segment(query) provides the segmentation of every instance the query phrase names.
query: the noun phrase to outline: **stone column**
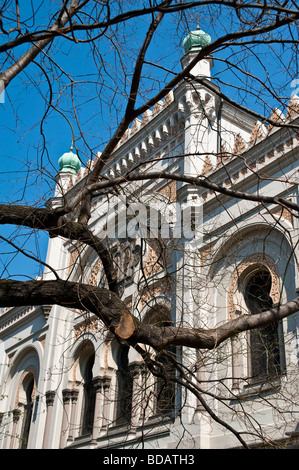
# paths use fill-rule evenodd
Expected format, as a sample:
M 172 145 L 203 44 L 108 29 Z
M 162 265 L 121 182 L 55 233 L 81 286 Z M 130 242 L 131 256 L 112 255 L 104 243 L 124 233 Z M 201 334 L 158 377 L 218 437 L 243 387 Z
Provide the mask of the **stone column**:
M 104 398 L 104 394 L 103 387 L 105 380 L 103 377 L 96 377 L 93 381 L 96 396 L 95 400 L 94 421 L 93 426 L 92 441 L 96 441 L 99 436 L 100 431 L 102 426 L 103 416 Z
M 75 435 L 75 429 L 76 411 L 77 403 L 79 392 L 78 390 L 73 389 L 71 392 L 71 406 L 70 419 L 69 428 L 68 441 L 73 441 L 76 436 Z
M 109 377 L 104 377 L 102 382 L 103 390 L 103 407 L 102 426 L 102 430 L 106 431 L 108 428 L 109 422 L 108 418 L 109 418 L 110 403 L 109 402 L 109 391 L 111 382 L 111 378 Z
M 67 441 L 67 437 L 69 429 L 69 420 L 70 414 L 71 398 L 72 390 L 68 389 L 64 389 L 62 392 L 63 404 L 63 418 L 61 430 L 60 443 L 60 448 L 64 448 Z
M 26 407 L 25 403 L 18 402 L 18 409 L 20 414 L 20 418 L 17 423 L 16 432 L 16 434 L 18 437 L 19 442 L 18 445 L 16 445 L 17 448 L 21 448 L 23 443 L 22 438 L 22 436 L 24 428 L 26 416 Z
M 142 362 L 140 369 L 140 387 L 141 391 L 140 396 L 140 416 L 139 418 L 140 426 L 143 426 L 146 421 L 155 414 L 156 406 L 155 383 L 154 384 L 155 379 L 153 375 L 149 371 L 145 364 Z
M 19 433 L 18 432 L 19 424 L 20 418 L 21 414 L 21 410 L 17 408 L 18 409 L 14 409 L 12 413 L 13 415 L 12 436 L 11 434 L 10 448 L 13 449 L 17 448 L 20 446 L 16 444 L 20 437 Z
M 135 364 L 131 371 L 132 376 L 133 380 L 132 401 L 131 425 L 131 432 L 135 432 L 139 424 L 140 420 L 142 400 L 142 395 L 143 391 L 142 388 L 142 373 L 141 375 L 142 368 L 142 364 Z
M 48 448 L 48 445 L 50 430 L 52 420 L 53 406 L 56 393 L 55 391 L 47 391 L 46 394 L 46 403 L 47 411 L 45 427 L 44 433 L 43 444 L 42 448 Z
M 135 425 L 143 426 L 149 415 L 149 406 L 148 408 L 149 401 L 148 392 L 149 382 L 150 381 L 146 380 L 146 375 L 148 374 L 148 370 L 143 362 L 142 364 L 141 362 L 139 369 L 139 374 L 138 383 L 140 391 L 139 394 L 139 412 L 138 421 Z

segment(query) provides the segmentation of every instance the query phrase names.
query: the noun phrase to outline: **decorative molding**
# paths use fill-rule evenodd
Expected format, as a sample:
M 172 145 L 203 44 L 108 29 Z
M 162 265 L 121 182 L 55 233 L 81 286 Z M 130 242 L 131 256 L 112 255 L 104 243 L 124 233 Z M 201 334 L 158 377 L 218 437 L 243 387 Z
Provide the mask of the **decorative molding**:
M 225 145 L 222 142 L 220 149 L 220 154 L 217 155 L 217 161 L 216 168 L 218 168 L 224 164 L 231 159 L 231 154 L 229 154 L 227 150 Z
M 213 170 L 213 166 L 210 158 L 208 154 L 205 158 L 205 159 L 201 175 L 204 176 L 211 172 Z
M 139 309 L 142 310 L 144 306 L 148 304 L 151 299 L 156 297 L 159 295 L 166 295 L 170 293 L 171 291 L 171 286 L 169 280 L 168 280 L 164 278 L 155 283 L 144 288 L 142 292 L 140 294 L 139 305 Z
M 254 145 L 257 141 L 261 140 L 262 138 L 266 136 L 266 129 L 264 125 L 259 121 L 257 121 L 254 126 L 250 137 L 249 142 L 250 145 Z
M 53 406 L 55 397 L 56 395 L 56 391 L 47 391 L 45 395 L 46 397 L 46 403 L 47 407 L 52 406 Z
M 98 285 L 98 275 L 102 267 L 102 262 L 99 258 L 93 268 L 88 280 L 87 283 L 91 285 L 96 286 Z
M 239 132 L 236 136 L 234 146 L 233 153 L 235 154 L 239 154 L 243 152 L 246 148 L 246 146 L 245 142 L 240 133 Z
M 210 256 L 213 251 L 212 251 L 215 244 L 216 243 L 210 243 L 209 245 L 205 245 L 200 251 L 200 266 L 198 267 L 202 268 L 206 267 L 206 263 Z
M 43 315 L 45 320 L 47 321 L 49 316 L 49 312 L 50 306 L 28 306 L 24 307 L 14 307 L 10 308 L 4 313 L 0 317 L 0 333 L 5 330 L 12 327 L 21 321 L 28 317 L 28 318 L 32 316 L 37 316 L 41 314 Z
M 293 95 L 289 101 L 286 117 L 288 119 L 290 119 L 294 117 L 299 114 L 299 98 L 297 95 Z
M 33 388 L 32 390 L 31 401 L 33 402 L 35 398 L 36 390 L 36 376 L 37 378 L 36 370 L 34 366 L 28 366 L 24 372 L 22 373 L 18 386 L 15 401 L 15 408 L 18 408 L 19 404 L 23 402 L 21 401 L 20 396 L 20 391 L 24 381 L 27 375 L 31 374 L 33 376 L 34 382 Z
M 261 171 L 275 156 L 280 157 L 284 155 L 284 153 L 290 152 L 298 147 L 299 139 L 299 134 L 294 133 L 294 137 L 289 136 L 283 140 L 273 149 L 257 154 L 256 158 L 246 158 L 247 166 L 243 166 L 233 173 L 231 177 L 227 177 L 228 171 L 230 174 L 230 168 L 227 168 L 225 175 L 225 180 L 224 178 L 216 180 L 219 185 L 230 187 L 234 184 L 241 182 L 243 179 L 248 177 L 252 174 L 250 170 Z M 217 155 L 217 161 L 216 170 L 220 171 L 224 167 L 226 163 L 230 163 L 234 160 L 233 156 L 226 152 L 225 146 L 221 146 L 221 153 Z M 201 194 L 201 200 L 204 202 L 216 196 L 213 190 L 205 191 Z
M 77 247 L 71 251 L 69 255 L 68 276 L 75 265 L 76 266 L 78 259 L 80 255 L 81 249 L 81 247 Z
M 109 350 L 113 341 L 113 339 L 112 339 L 108 341 L 105 347 L 104 354 L 104 370 L 103 375 L 107 375 L 106 374 L 109 368 L 108 360 L 108 356 Z
M 39 341 L 43 348 L 44 350 L 46 338 L 46 335 L 43 335 L 36 340 Z
M 176 202 L 177 198 L 177 183 L 175 180 L 171 180 L 173 181 L 170 181 L 166 184 L 157 190 L 157 193 L 161 194 L 161 195 L 166 197 L 172 202 Z
M 273 260 L 267 255 L 263 254 L 255 254 L 250 256 L 245 259 L 238 265 L 233 274 L 231 280 L 228 291 L 228 313 L 229 319 L 233 319 L 236 313 L 239 309 L 239 306 L 235 304 L 235 297 L 237 292 L 239 291 L 238 284 L 243 281 L 245 274 L 248 273 L 255 268 L 265 267 L 270 271 L 272 281 L 270 295 L 274 303 L 278 303 L 280 298 L 280 289 L 278 271 L 277 267 Z
M 167 248 L 161 244 L 164 242 L 154 239 L 148 239 L 147 242 L 147 256 L 144 264 L 143 271 L 145 276 L 148 277 L 159 272 L 163 271 L 170 262 L 170 260 Z
M 93 317 L 85 320 L 78 325 L 77 324 L 74 328 L 74 342 L 83 334 L 87 332 L 93 332 L 95 333 L 99 331 L 99 320 L 97 317 Z
M 42 307 L 41 305 L 42 312 L 46 321 L 48 321 L 52 307 L 52 305 L 43 305 Z
M 157 273 L 157 272 L 161 271 L 162 267 L 161 266 L 158 262 L 159 258 L 157 251 L 154 246 L 148 245 L 148 250 L 147 257 L 145 261 L 143 271 L 145 276 L 147 277 Z
M 270 210 L 270 213 L 280 219 L 281 217 L 283 218 L 293 226 L 293 217 L 291 211 L 286 208 L 284 208 L 280 206 L 276 206 L 274 209 Z
M 115 266 L 117 270 L 117 276 L 119 292 L 120 297 L 122 296 L 127 285 L 133 282 L 136 267 L 137 267 L 140 262 L 141 258 L 141 248 L 137 240 L 132 240 L 125 238 L 127 239 L 118 239 L 113 248 L 112 249 L 112 256 L 115 262 Z
M 283 113 L 277 108 L 273 110 L 270 116 L 270 120 L 274 122 L 281 123 L 282 123 L 285 121 L 285 117 Z M 268 127 L 268 133 L 275 128 L 276 128 L 273 124 L 269 124 Z
M 70 402 L 72 398 L 72 395 L 73 389 L 65 389 L 63 390 L 62 391 L 62 397 L 63 403 L 64 405 Z

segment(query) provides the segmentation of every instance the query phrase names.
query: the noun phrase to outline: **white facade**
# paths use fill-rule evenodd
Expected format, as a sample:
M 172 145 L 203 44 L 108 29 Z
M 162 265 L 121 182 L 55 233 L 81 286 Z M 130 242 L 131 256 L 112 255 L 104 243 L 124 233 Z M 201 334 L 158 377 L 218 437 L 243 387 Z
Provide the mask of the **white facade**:
M 177 387 L 172 402 L 161 404 L 155 393 L 154 378 L 146 370 L 139 355 L 120 346 L 94 316 L 54 305 L 50 307 L 8 309 L 0 314 L 0 410 L 2 417 L 0 448 L 98 448 L 132 447 L 141 444 L 146 448 L 217 448 L 238 447 L 240 443 L 231 432 L 213 420 L 198 398 Z M 120 233 L 121 242 L 110 241 L 119 270 L 122 298 L 137 316 L 150 322 L 155 319 L 197 327 L 212 328 L 232 318 L 246 308 L 246 290 L 253 273 L 267 272 L 271 279 L 270 297 L 274 304 L 295 298 L 299 287 L 298 269 L 296 262 L 299 221 L 286 210 L 281 211 L 278 205 L 268 206 L 215 193 L 211 190 L 173 181 L 154 180 L 128 183 L 128 201 L 160 210 L 168 221 L 174 215 L 164 207 L 175 209 L 176 205 L 201 207 L 204 222 L 196 236 L 191 239 L 175 238 L 161 257 L 155 240 L 142 241 L 139 237 L 132 244 Z M 298 199 L 298 134 L 289 128 L 265 129 L 250 115 L 220 99 L 217 88 L 210 80 L 211 58 L 201 62 L 193 71 L 196 76 L 205 77 L 206 82 L 184 82 L 134 124 L 114 153 L 107 175 L 113 177 L 139 165 L 139 172 L 152 170 L 180 172 L 187 176 L 202 176 L 229 189 Z M 249 333 L 242 334 L 215 351 L 197 353 L 184 347 L 181 352 L 183 364 L 189 367 L 197 365 L 197 376 L 207 404 L 220 418 L 238 430 L 246 428 L 248 442 L 254 444 L 262 441 L 256 430 L 283 445 L 296 446 L 296 440 L 287 441 L 296 427 L 298 416 L 298 353 L 299 317 L 297 313 L 284 320 L 278 328 L 277 373 L 275 380 L 248 381 L 253 368 L 249 350 Z M 46 263 L 67 279 L 96 284 L 104 283 L 100 264 L 92 250 L 58 238 L 51 238 Z M 102 193 L 94 201 L 90 228 L 97 234 L 104 233 L 112 219 L 108 198 Z M 59 173 L 57 189 L 51 204 L 60 204 L 62 188 L 71 194 L 84 182 L 84 171 L 80 169 L 79 176 Z M 126 402 L 131 399 L 131 412 L 122 417 Z M 299 122 L 295 110 L 286 119 Z M 50 279 L 53 274 L 46 270 L 43 279 Z M 127 368 L 132 372 L 129 380 L 124 376 Z M 190 60 L 191 53 L 187 53 L 181 62 Z M 88 413 L 86 400 L 92 400 Z M 240 419 L 241 410 L 245 421 Z

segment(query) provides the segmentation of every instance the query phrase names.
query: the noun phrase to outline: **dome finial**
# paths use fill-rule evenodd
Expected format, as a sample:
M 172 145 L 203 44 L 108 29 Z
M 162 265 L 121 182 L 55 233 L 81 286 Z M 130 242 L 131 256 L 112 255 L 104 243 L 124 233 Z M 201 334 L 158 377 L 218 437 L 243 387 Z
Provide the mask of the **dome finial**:
M 184 40 L 183 43 L 184 49 L 185 47 L 185 52 L 194 51 L 200 51 L 202 48 L 211 43 L 211 39 L 210 35 L 209 35 L 200 29 L 199 24 L 198 24 L 195 31 L 190 31 L 190 32 Z
M 72 139 L 71 149 L 70 147 L 70 152 L 64 153 L 60 158 L 58 162 L 60 167 L 60 172 L 66 172 L 70 173 L 77 174 L 81 166 L 81 163 L 79 157 L 72 151 L 73 149 L 73 141 Z

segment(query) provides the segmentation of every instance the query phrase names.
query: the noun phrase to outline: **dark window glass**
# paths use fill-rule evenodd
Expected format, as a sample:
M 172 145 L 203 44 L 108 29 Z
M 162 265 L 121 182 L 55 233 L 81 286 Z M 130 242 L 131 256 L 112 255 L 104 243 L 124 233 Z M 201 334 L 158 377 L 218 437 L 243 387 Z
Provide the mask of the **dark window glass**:
M 120 425 L 129 423 L 131 419 L 132 407 L 133 380 L 128 363 L 128 354 L 129 348 L 122 345 L 119 349 L 117 357 L 117 363 L 118 367 L 117 374 L 117 409 L 116 424 Z
M 32 396 L 34 384 L 34 379 L 32 376 L 32 378 L 27 384 L 26 389 L 25 387 L 26 399 L 26 403 L 24 407 L 24 411 L 23 422 L 21 437 L 21 447 L 22 449 L 26 449 L 28 444 L 28 440 L 30 431 L 31 422 L 33 406 Z
M 175 401 L 175 384 L 173 380 L 168 380 L 167 376 L 175 376 L 175 370 L 172 363 L 170 359 L 165 356 L 163 357 L 159 357 L 157 358 L 161 365 L 160 372 L 162 376 L 157 378 L 156 389 L 157 396 L 156 409 L 157 414 L 168 414 L 174 411 Z M 175 348 L 169 348 L 168 352 L 173 353 Z
M 278 376 L 280 373 L 280 353 L 278 329 L 278 324 L 276 323 L 250 332 L 250 346 L 251 368 L 252 381 L 258 381 L 266 378 Z M 252 276 L 246 287 L 245 298 L 246 304 L 249 310 L 252 315 L 268 310 L 273 306 L 273 302 L 270 296 L 271 286 L 271 276 L 268 271 L 263 270 Z
M 82 433 L 83 435 L 92 433 L 93 426 L 95 406 L 95 390 L 93 382 L 93 377 L 92 370 L 94 363 L 95 356 L 96 355 L 92 354 L 87 361 L 85 368 L 84 375 L 83 380 L 84 378 L 84 393 L 83 414 Z
M 168 415 L 175 411 L 175 382 L 169 378 L 174 377 L 176 372 L 173 364 L 169 356 L 176 356 L 176 350 L 175 346 L 171 346 L 166 349 L 165 354 L 162 353 L 157 355 L 157 362 L 161 364 L 160 370 L 158 370 L 158 375 L 155 379 L 156 410 L 156 414 L 161 415 Z M 144 320 L 145 323 L 163 327 L 171 326 L 170 312 L 166 307 L 160 306 L 151 308 Z

